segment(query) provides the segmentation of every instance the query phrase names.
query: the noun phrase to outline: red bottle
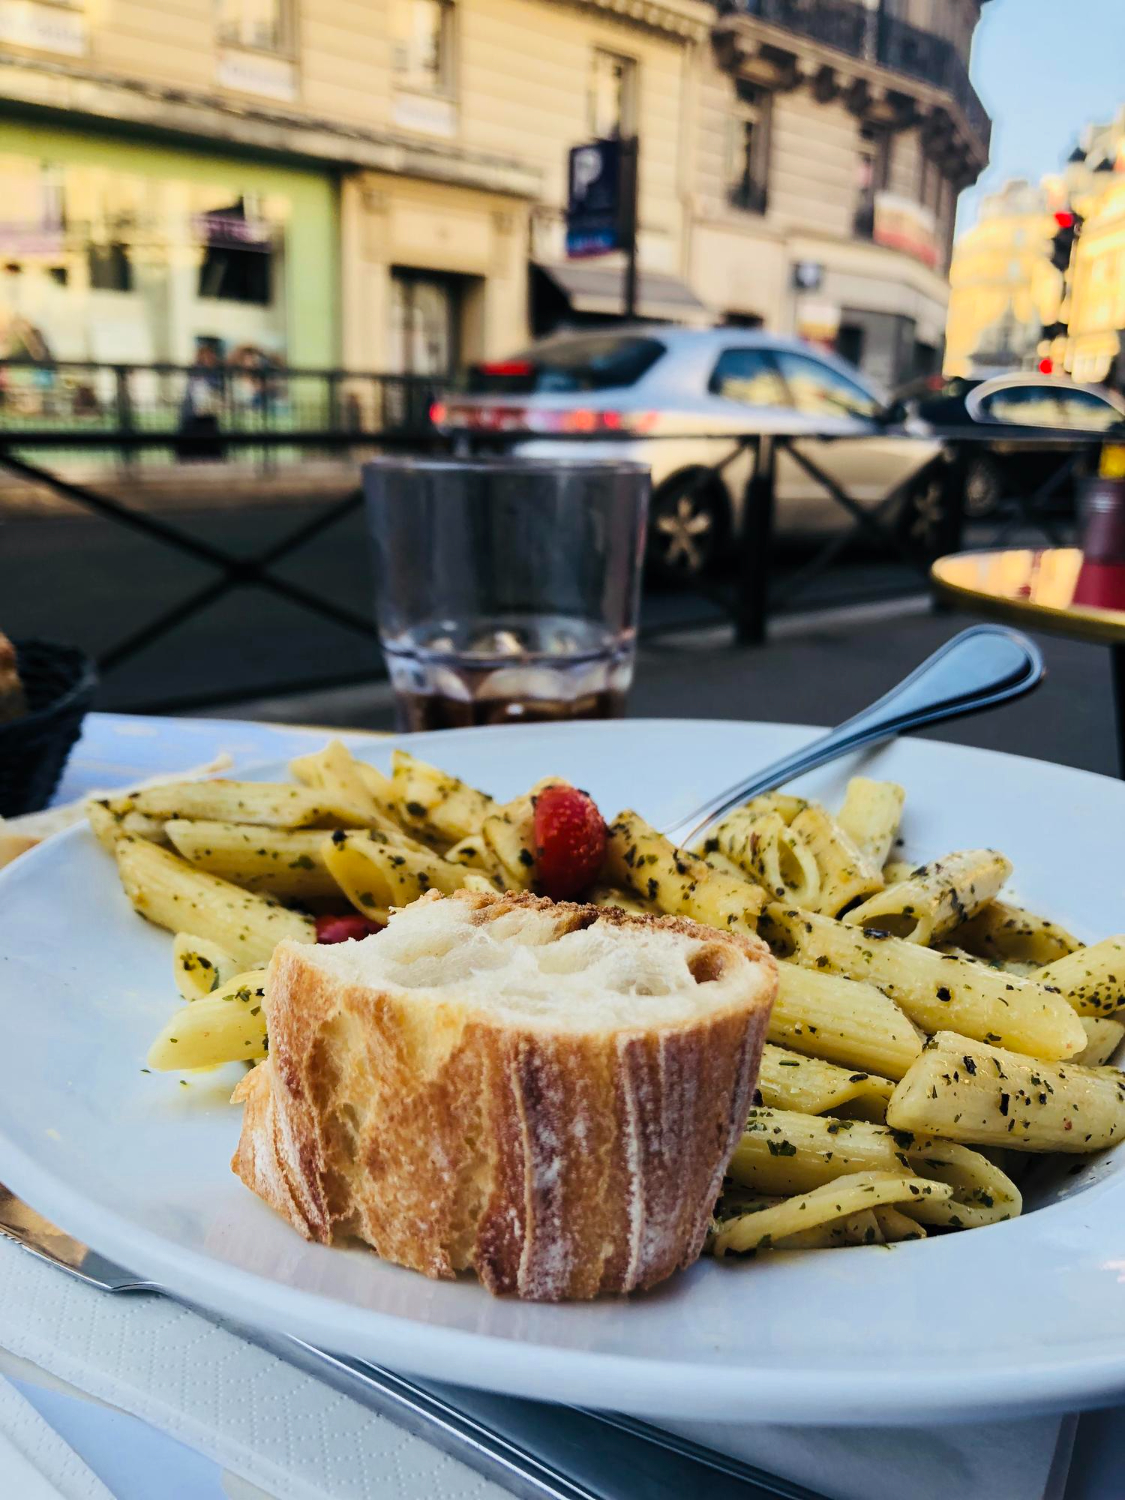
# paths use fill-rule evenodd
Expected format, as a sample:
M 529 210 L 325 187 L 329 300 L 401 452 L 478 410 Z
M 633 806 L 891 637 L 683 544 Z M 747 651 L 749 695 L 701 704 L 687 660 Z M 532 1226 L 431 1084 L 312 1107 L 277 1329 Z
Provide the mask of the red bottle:
M 1081 498 L 1083 562 L 1075 588 L 1073 603 L 1093 607 L 1125 611 L 1125 448 L 1109 446 L 1103 451 L 1099 477 L 1089 480 Z

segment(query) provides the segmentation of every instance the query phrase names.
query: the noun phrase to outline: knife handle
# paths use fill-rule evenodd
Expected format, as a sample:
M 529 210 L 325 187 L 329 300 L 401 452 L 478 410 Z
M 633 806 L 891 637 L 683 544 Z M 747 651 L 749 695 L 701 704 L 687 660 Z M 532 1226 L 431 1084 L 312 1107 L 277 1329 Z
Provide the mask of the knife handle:
M 246 1336 L 471 1467 L 524 1500 L 697 1500 L 827 1500 L 810 1490 L 631 1419 L 586 1412 L 575 1408 L 402 1377 L 368 1362 L 334 1355 L 298 1339 L 239 1329 Z

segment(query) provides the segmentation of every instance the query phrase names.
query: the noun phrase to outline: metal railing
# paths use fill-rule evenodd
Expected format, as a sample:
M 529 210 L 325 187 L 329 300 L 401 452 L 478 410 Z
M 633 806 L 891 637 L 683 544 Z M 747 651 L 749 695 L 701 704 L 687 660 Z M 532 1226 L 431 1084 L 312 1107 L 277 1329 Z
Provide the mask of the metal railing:
M 727 450 L 697 471 L 700 485 L 719 479 L 728 486 L 740 455 L 750 459 L 725 576 L 693 587 L 694 594 L 735 623 L 737 638 L 748 645 L 766 641 L 769 616 L 809 598 L 810 589 L 856 540 L 873 545 L 901 562 L 917 587 L 927 582 L 931 557 L 960 549 L 964 535 L 964 485 L 973 455 L 1001 440 L 984 428 L 941 432 L 942 449 L 878 503 L 859 503 L 830 471 L 831 460 L 816 449 L 842 440 L 840 434 L 823 434 L 810 446 L 810 433 L 709 433 L 706 438 Z M 0 428 L 0 469 L 46 486 L 71 507 L 113 523 L 209 568 L 211 577 L 200 582 L 191 569 L 184 576 L 195 585 L 174 603 L 164 599 L 155 617 L 129 630 L 100 653 L 100 670 L 109 674 L 235 591 L 250 586 L 304 610 L 375 646 L 376 634 L 371 614 L 347 604 L 336 587 L 316 586 L 316 573 L 294 576 L 293 558 L 327 530 L 358 512 L 363 500 L 358 488 L 316 508 L 315 513 L 251 552 L 229 549 L 87 484 L 57 473 L 57 459 L 73 438 L 66 431 L 26 431 L 15 441 Z M 777 557 L 777 467 L 781 456 L 804 472 L 849 521 L 796 570 L 780 568 Z M 1032 431 L 1002 438 L 1006 448 L 1052 449 L 1067 459 L 1035 495 L 1022 497 L 1002 519 L 994 544 L 1034 526 L 1053 544 L 1063 540 L 1049 503 L 1102 445 L 1103 436 Z M 293 440 L 333 448 L 344 454 L 354 447 L 448 452 L 449 440 L 431 429 L 427 438 L 362 428 L 354 432 L 245 432 L 228 434 L 232 449 L 259 443 L 276 449 Z M 116 443 L 138 452 L 161 444 L 163 435 L 135 431 L 90 433 L 84 441 L 98 449 Z M 919 489 L 933 493 L 933 512 L 918 514 L 926 535 L 916 536 L 902 526 L 902 508 Z M 508 450 L 540 434 L 511 432 L 489 435 L 488 449 Z M 185 708 L 211 699 L 183 698 L 170 681 L 161 705 Z M 888 430 L 874 427 L 869 433 L 849 435 L 848 442 L 884 441 Z M 257 693 L 283 693 L 301 683 L 255 683 Z M 575 434 L 572 441 L 607 441 L 607 434 Z M 206 437 L 184 435 L 185 447 L 207 442 Z M 909 442 L 909 434 L 895 428 L 895 436 Z M 27 446 L 42 452 L 30 460 Z
M 179 459 L 220 460 L 237 450 L 230 441 L 254 435 L 290 436 L 294 450 L 306 451 L 308 434 L 376 433 L 423 437 L 433 431 L 428 412 L 446 383 L 427 377 L 330 369 L 301 369 L 263 363 L 117 364 L 77 361 L 0 360 L 0 439 L 8 443 L 55 433 L 73 437 L 72 453 L 107 453 L 124 463 L 143 453 L 151 463 L 167 465 Z M 129 444 L 134 435 L 166 438 L 164 443 Z M 240 441 L 237 452 L 249 451 Z
M 851 56 L 883 66 L 941 89 L 952 97 L 961 108 L 974 131 L 987 146 L 992 122 L 970 79 L 967 65 L 952 42 L 934 33 L 851 0 L 715 0 L 722 13 L 751 16 L 799 34 Z

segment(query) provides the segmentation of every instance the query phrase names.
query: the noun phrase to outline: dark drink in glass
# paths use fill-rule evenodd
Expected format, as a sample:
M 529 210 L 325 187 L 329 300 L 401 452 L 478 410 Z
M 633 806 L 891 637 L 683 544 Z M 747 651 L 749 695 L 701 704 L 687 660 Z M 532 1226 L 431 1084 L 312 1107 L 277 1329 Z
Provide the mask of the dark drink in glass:
M 648 493 L 648 471 L 636 465 L 609 463 L 536 463 L 519 460 L 481 462 L 379 460 L 365 467 L 365 480 L 376 558 L 377 607 L 382 644 L 403 730 L 421 730 L 622 716 L 633 673 L 641 566 Z

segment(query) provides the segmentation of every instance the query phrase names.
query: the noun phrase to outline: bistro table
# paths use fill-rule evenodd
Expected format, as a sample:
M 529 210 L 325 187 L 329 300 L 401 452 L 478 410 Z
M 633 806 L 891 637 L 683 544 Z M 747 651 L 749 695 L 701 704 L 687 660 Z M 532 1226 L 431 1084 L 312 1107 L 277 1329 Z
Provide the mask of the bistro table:
M 1078 548 L 1053 548 L 1034 550 L 1019 549 L 957 553 L 936 560 L 930 573 L 937 596 L 980 614 L 1024 627 L 1068 636 L 1109 647 L 1114 691 L 1120 774 L 1125 778 L 1125 608 L 1107 608 L 1074 601 L 1084 557 Z

